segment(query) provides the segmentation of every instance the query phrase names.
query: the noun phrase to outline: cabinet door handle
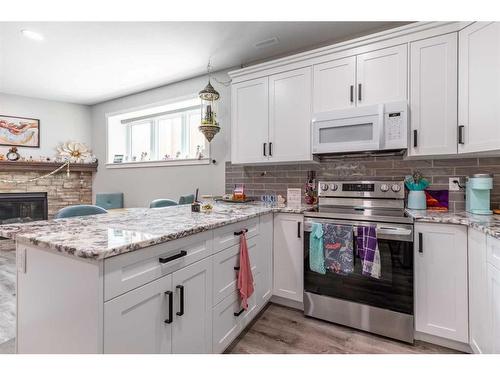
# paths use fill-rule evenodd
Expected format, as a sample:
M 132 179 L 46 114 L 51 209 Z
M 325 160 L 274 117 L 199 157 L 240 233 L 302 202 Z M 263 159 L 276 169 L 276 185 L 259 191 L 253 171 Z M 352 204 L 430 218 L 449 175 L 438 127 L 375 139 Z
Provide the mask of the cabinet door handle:
M 297 237 L 300 238 L 301 238 L 301 222 L 299 222 L 301 221 L 297 222 Z
M 247 230 L 246 228 L 240 231 L 232 233 L 235 235 L 233 236 L 239 236 L 244 233 L 247 233 L 248 232 L 248 228 Z
M 458 128 L 458 143 L 463 145 L 464 143 L 464 136 L 463 131 L 465 127 L 464 125 L 460 125 Z
M 419 253 L 423 253 L 423 235 L 420 231 L 418 234 L 419 241 L 419 245 L 418 249 Z
M 360 82 L 358 85 L 358 101 L 361 101 L 362 99 L 362 85 Z
M 167 295 L 168 299 L 169 306 L 168 309 L 168 318 L 164 321 L 167 325 L 168 324 L 172 323 L 173 319 L 172 314 L 173 316 L 173 295 L 172 291 L 168 291 L 164 294 Z
M 263 143 L 263 156 L 265 157 L 267 156 L 266 147 L 267 144 L 265 143 Z
M 235 317 L 237 317 L 241 315 L 244 311 L 243 307 L 239 312 L 237 312 L 233 313 Z
M 350 102 L 353 103 L 354 103 L 354 85 L 350 85 Z
M 269 156 L 273 157 L 272 156 L 272 142 L 270 142 L 269 145 Z
M 184 315 L 184 286 L 182 285 L 177 285 L 176 288 L 179 289 L 180 295 L 180 307 L 178 312 L 176 312 L 176 315 L 180 316 Z
M 180 253 L 166 258 L 159 258 L 159 262 L 163 264 L 185 256 L 187 255 L 187 251 L 182 250 Z
M 413 147 L 417 147 L 418 136 L 418 132 L 417 130 L 413 130 Z
M 240 269 L 240 268 L 238 265 L 237 267 L 233 267 L 235 271 L 239 271 Z

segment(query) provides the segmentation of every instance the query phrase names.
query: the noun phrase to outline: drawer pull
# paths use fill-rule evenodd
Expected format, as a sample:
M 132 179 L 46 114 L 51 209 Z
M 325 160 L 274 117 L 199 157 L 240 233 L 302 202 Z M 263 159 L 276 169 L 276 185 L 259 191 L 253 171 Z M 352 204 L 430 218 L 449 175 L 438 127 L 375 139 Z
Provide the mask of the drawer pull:
M 173 311 L 173 293 L 170 291 L 168 291 L 164 294 L 168 296 L 168 304 L 169 302 L 168 313 L 169 313 L 168 318 L 164 321 L 167 325 L 168 324 L 172 323 L 173 317 L 172 319 Z
M 159 258 L 159 262 L 163 264 L 166 263 L 167 263 L 176 259 L 178 259 L 187 255 L 187 251 L 182 250 L 180 253 L 166 258 Z
M 184 286 L 182 285 L 177 285 L 176 288 L 179 289 L 180 293 L 180 308 L 176 315 L 180 316 L 184 315 Z
M 238 267 L 234 267 L 235 272 L 236 271 L 239 271 L 240 269 L 239 265 Z
M 418 234 L 419 242 L 419 244 L 418 249 L 419 253 L 423 253 L 423 235 L 420 231 Z
M 244 233 L 247 233 L 248 231 L 248 229 L 244 229 L 238 232 L 234 232 L 234 236 L 238 236 Z
M 237 317 L 241 315 L 245 310 L 243 308 L 238 312 L 233 313 L 235 317 Z

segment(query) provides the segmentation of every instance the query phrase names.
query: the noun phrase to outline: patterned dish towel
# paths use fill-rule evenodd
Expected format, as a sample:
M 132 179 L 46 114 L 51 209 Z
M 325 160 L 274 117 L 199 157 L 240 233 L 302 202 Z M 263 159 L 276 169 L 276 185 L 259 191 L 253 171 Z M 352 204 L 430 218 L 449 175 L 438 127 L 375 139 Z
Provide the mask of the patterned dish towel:
M 354 269 L 353 256 L 353 230 L 352 226 L 345 225 L 323 224 L 323 237 L 325 261 L 325 265 L 328 271 L 340 274 L 345 274 L 352 273 Z
M 370 226 L 366 227 L 360 226 L 357 229 L 357 247 L 360 258 L 362 262 L 362 275 L 369 276 L 379 279 L 381 276 L 380 254 L 376 234 L 376 226 Z

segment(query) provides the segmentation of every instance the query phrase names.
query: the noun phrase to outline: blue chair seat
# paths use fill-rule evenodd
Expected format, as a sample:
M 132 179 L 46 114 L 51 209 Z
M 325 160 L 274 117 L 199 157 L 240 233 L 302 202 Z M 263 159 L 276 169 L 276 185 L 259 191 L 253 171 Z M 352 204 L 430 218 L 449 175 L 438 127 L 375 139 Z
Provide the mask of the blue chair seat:
M 190 194 L 190 195 L 181 196 L 179 200 L 179 205 L 186 204 L 192 204 L 194 202 L 194 198 L 195 198 L 194 194 Z
M 100 214 L 104 214 L 108 212 L 101 207 L 96 206 L 92 205 L 75 205 L 73 206 L 69 206 L 59 210 L 55 216 L 56 219 L 91 215 Z
M 107 210 L 110 209 L 118 209 L 124 207 L 124 193 L 96 193 L 96 205 L 103 208 Z
M 172 206 L 176 206 L 177 204 L 178 203 L 173 200 L 169 199 L 155 199 L 157 200 L 153 200 L 150 204 L 150 208 L 158 208 Z

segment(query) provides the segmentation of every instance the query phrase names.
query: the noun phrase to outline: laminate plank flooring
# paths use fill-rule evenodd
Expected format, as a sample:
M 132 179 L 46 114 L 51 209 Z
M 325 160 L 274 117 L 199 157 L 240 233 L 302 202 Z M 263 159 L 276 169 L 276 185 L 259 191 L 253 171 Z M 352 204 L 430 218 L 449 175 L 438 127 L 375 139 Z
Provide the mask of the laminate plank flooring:
M 386 338 L 343 326 L 311 318 L 305 317 L 301 311 L 274 304 L 270 304 L 260 316 L 228 349 L 225 353 L 236 354 L 317 354 L 327 353 L 334 354 L 442 354 L 460 353 L 454 350 L 427 343 L 418 341 L 413 345 Z

